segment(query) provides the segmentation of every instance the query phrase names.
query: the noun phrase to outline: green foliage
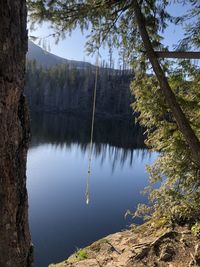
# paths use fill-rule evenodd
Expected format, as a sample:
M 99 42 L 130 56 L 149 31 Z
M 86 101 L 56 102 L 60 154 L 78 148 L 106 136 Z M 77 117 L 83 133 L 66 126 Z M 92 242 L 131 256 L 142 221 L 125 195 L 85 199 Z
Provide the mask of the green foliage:
M 135 215 L 146 215 L 146 219 L 153 218 L 168 218 L 169 221 L 179 223 L 194 222 L 200 220 L 200 171 L 197 167 L 191 160 L 191 155 L 188 146 L 179 130 L 159 88 L 158 83 L 155 77 L 142 74 L 139 74 L 132 83 L 131 87 L 136 99 L 132 106 L 139 115 L 138 119 L 140 123 L 146 127 L 147 138 L 146 143 L 153 151 L 159 151 L 159 155 L 153 166 L 147 166 L 150 177 L 150 186 L 144 190 L 149 194 L 150 206 L 141 205 Z M 196 135 L 200 138 L 200 78 L 198 70 L 189 64 L 186 66 L 180 63 L 177 68 L 169 78 L 170 85 L 177 96 L 180 105 L 189 120 Z
M 200 30 L 199 32 L 200 24 L 200 7 L 199 0 L 188 0 L 188 5 L 189 3 L 191 7 L 188 11 L 184 16 L 178 16 L 173 19 L 176 24 L 180 25 L 184 28 L 185 28 L 184 38 L 180 41 L 178 46 L 176 47 L 180 50 L 189 50 L 193 49 L 198 48 L 200 47 Z
M 50 21 L 58 38 L 63 35 L 66 31 L 71 32 L 77 25 L 82 30 L 90 28 L 91 32 L 87 45 L 88 52 L 94 52 L 98 47 L 106 42 L 123 50 L 123 55 L 134 68 L 137 75 L 132 85 L 136 101 L 133 105 L 135 112 L 139 114 L 138 120 L 146 128 L 147 144 L 151 149 L 161 152 L 153 166 L 147 168 L 150 175 L 150 185 L 146 190 L 149 194 L 151 207 L 141 205 L 136 214 L 146 214 L 146 218 L 161 218 L 181 223 L 198 221 L 200 217 L 200 206 L 199 202 L 200 196 L 200 171 L 192 161 L 191 152 L 180 131 L 161 91 L 156 78 L 146 74 L 149 69 L 149 62 L 144 51 L 144 46 L 141 40 L 134 14 L 133 1 L 118 0 L 112 1 L 86 0 L 82 1 L 76 0 L 65 1 L 59 0 L 27 0 L 31 22 Z M 200 11 L 199 1 L 188 1 L 191 5 L 190 9 L 184 16 L 174 18 L 168 14 L 167 8 L 171 1 L 146 0 L 138 1 L 146 22 L 148 34 L 154 50 L 163 48 L 161 33 L 169 22 L 184 23 L 186 37 L 177 47 L 181 49 L 199 47 L 199 37 Z M 200 137 L 200 108 L 199 103 L 200 95 L 200 72 L 187 62 L 177 62 L 172 70 L 173 74 L 168 70 L 169 83 L 177 98 L 179 104 L 189 121 L 193 130 L 198 138 Z M 166 71 L 168 66 L 164 65 Z
M 91 30 L 88 36 L 87 49 L 88 53 L 93 53 L 101 46 L 107 44 L 111 50 L 114 46 L 123 51 L 123 57 L 128 61 L 140 68 L 146 68 L 148 63 L 137 25 L 134 14 L 133 1 L 117 0 L 113 1 L 103 0 L 72 0 L 68 1 L 60 0 L 27 0 L 28 12 L 28 17 L 33 29 L 36 24 L 46 21 L 50 22 L 53 33 L 51 34 L 58 42 L 60 38 L 64 38 L 66 33 L 71 34 L 74 29 L 78 27 L 83 31 Z M 169 23 L 180 24 L 184 30 L 185 36 L 177 45 L 177 49 L 182 50 L 199 47 L 200 43 L 199 33 L 200 23 L 200 6 L 198 0 L 188 0 L 184 7 L 185 13 L 181 16 L 175 16 L 170 15 L 167 8 L 178 3 L 172 3 L 172 1 L 148 0 L 138 1 L 142 12 L 145 18 L 147 30 L 154 49 L 167 49 L 163 44 L 163 33 Z M 35 42 L 38 38 L 46 47 L 46 41 L 31 35 L 31 37 Z M 137 62 L 134 60 L 137 58 Z
M 199 238 L 200 238 L 200 223 L 198 222 L 196 222 L 192 227 L 191 229 L 193 234 L 195 234 L 193 235 Z
M 111 1 L 105 0 L 101 1 L 97 0 L 87 0 L 83 1 L 77 0 L 64 1 L 56 0 L 52 1 L 46 0 L 28 0 L 27 2 L 29 13 L 29 19 L 32 24 L 41 23 L 44 21 L 49 21 L 54 32 L 52 35 L 56 38 L 57 42 L 60 38 L 64 38 L 66 33 L 71 33 L 78 26 L 82 31 L 90 29 L 90 33 L 88 37 L 87 48 L 88 53 L 92 53 L 99 48 L 98 47 L 107 43 L 109 47 L 112 43 L 112 48 L 115 46 L 119 48 L 123 47 L 127 58 L 132 59 L 136 56 L 132 53 L 135 51 L 140 54 L 142 50 L 144 51 L 140 36 L 137 30 L 137 26 L 135 20 L 133 6 L 131 1 L 119 0 Z M 158 48 L 161 44 L 161 37 L 159 32 L 165 29 L 168 21 L 171 21 L 171 16 L 166 12 L 167 1 L 162 1 L 162 5 L 159 1 L 146 1 L 141 1 L 142 11 L 146 18 L 147 23 L 147 27 L 153 46 Z
M 66 260 L 66 263 L 73 263 L 84 260 L 88 258 L 88 254 L 86 250 L 84 249 L 81 249 L 77 250 L 77 252 L 71 256 Z
M 78 250 L 76 253 L 76 256 L 78 260 L 82 260 L 87 259 L 88 256 L 86 251 L 84 249 L 80 249 L 82 250 Z

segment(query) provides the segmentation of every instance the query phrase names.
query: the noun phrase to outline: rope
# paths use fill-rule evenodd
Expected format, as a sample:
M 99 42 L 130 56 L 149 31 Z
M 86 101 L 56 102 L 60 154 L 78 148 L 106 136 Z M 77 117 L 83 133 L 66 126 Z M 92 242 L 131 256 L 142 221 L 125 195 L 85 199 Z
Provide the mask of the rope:
M 91 172 L 91 162 L 92 158 L 93 142 L 94 123 L 95 115 L 96 101 L 97 83 L 98 78 L 99 60 L 99 52 L 98 50 L 97 61 L 95 75 L 94 93 L 93 100 L 92 118 L 91 126 L 90 143 L 89 152 L 88 169 L 88 173 L 86 185 L 86 195 L 85 193 L 86 201 L 87 206 L 89 203 L 89 188 Z

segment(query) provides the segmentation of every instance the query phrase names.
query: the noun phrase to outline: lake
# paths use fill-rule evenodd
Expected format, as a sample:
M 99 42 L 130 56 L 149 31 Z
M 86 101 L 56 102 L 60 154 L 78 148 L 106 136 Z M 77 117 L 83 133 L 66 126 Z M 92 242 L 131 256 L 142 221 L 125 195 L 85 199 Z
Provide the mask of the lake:
M 32 138 L 28 154 L 27 171 L 27 184 L 29 196 L 29 217 L 32 239 L 35 249 L 35 267 L 45 267 L 51 263 L 55 263 L 65 259 L 77 249 L 88 245 L 92 242 L 109 234 L 127 228 L 132 222 L 141 223 L 139 219 L 133 221 L 130 217 L 124 218 L 127 209 L 134 210 L 138 203 L 147 202 L 147 198 L 141 194 L 142 189 L 148 184 L 148 176 L 145 170 L 145 164 L 151 164 L 155 159 L 157 154 L 148 152 L 143 143 L 143 137 L 141 129 L 130 120 L 109 120 L 95 119 L 94 142 L 91 166 L 91 174 L 89 186 L 89 206 L 85 199 L 88 164 L 90 129 L 90 119 L 68 115 L 42 114 L 33 114 L 31 118 Z

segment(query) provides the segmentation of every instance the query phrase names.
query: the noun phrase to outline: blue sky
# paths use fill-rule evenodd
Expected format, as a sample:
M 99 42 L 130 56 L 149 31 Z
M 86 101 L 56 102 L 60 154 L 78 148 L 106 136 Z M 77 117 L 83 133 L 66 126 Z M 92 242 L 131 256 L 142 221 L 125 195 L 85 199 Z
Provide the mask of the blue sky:
M 50 45 L 51 50 L 50 52 L 61 57 L 69 59 L 78 60 L 82 60 L 93 63 L 96 61 L 96 56 L 88 56 L 85 50 L 86 37 L 89 33 L 87 32 L 83 35 L 79 29 L 77 29 L 72 32 L 71 36 L 66 35 L 65 39 L 60 41 L 56 45 L 54 39 L 50 37 L 46 40 Z M 168 46 L 172 50 L 174 44 L 177 44 L 178 40 L 180 40 L 183 35 L 183 30 L 181 26 L 170 25 L 167 29 L 164 34 L 164 44 Z M 186 0 L 181 1 L 181 0 L 178 1 L 174 0 L 170 6 L 169 9 L 170 14 L 175 15 L 183 15 L 188 8 L 187 4 L 183 5 L 184 2 L 188 2 Z M 31 35 L 42 37 L 48 36 L 52 31 L 47 23 L 42 24 L 44 25 L 39 25 L 36 30 L 28 33 Z M 109 57 L 108 53 L 108 49 L 101 49 L 100 53 L 102 57 L 107 62 Z M 116 60 L 114 61 L 117 62 L 117 51 L 115 51 L 113 56 Z

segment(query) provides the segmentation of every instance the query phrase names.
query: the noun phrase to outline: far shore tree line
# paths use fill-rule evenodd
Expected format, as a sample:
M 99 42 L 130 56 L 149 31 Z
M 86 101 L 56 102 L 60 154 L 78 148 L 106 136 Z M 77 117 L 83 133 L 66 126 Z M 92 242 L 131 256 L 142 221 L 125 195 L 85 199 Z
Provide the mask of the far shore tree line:
M 90 114 L 92 110 L 93 96 L 94 92 L 95 76 L 96 67 L 94 66 L 82 68 L 78 68 L 75 66 L 70 66 L 69 64 L 57 65 L 47 68 L 40 65 L 35 61 L 28 61 L 27 64 L 25 93 L 28 99 L 29 105 L 31 111 L 63 112 L 73 112 L 79 114 Z M 98 67 L 97 88 L 96 111 L 96 115 L 98 115 L 110 118 L 116 117 L 121 118 L 126 117 L 130 118 L 133 112 L 130 106 L 133 100 L 129 87 L 134 73 L 129 69 L 116 70 L 105 67 L 103 65 Z

